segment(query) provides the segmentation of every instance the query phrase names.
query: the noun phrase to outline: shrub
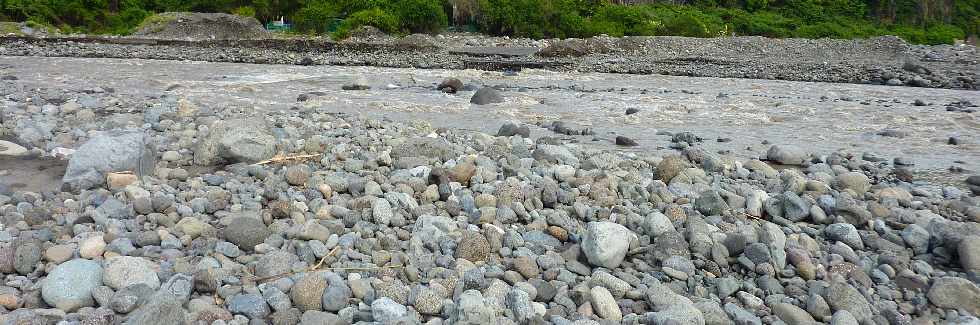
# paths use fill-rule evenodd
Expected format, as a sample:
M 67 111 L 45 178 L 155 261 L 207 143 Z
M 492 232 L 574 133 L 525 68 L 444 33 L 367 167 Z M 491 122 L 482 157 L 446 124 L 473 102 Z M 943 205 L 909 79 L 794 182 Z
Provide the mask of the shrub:
M 248 6 L 243 6 L 235 9 L 232 13 L 239 16 L 248 17 L 256 17 L 256 10 L 254 7 Z
M 663 23 L 658 30 L 660 35 L 670 35 L 696 37 L 709 37 L 714 36 L 712 32 L 701 18 L 694 14 L 689 12 L 681 12 L 674 15 L 663 18 Z
M 391 2 L 387 10 L 396 16 L 402 30 L 409 32 L 433 33 L 439 31 L 443 28 L 448 25 L 448 19 L 440 1 L 436 0 L 396 0 Z
M 613 36 L 627 36 L 654 35 L 655 31 L 659 26 L 656 20 L 648 13 L 646 8 L 641 6 L 623 6 L 611 5 L 603 7 L 592 17 L 591 22 L 596 33 L 603 33 Z
M 325 33 L 329 24 L 335 20 L 338 16 L 335 8 L 325 3 L 315 3 L 302 7 L 293 17 L 294 25 L 297 31 L 308 33 Z
M 390 14 L 379 8 L 370 9 L 359 11 L 346 18 L 334 34 L 334 38 L 345 38 L 349 36 L 350 32 L 358 27 L 365 26 L 372 26 L 387 33 L 397 32 L 399 28 L 399 23 L 398 18 Z

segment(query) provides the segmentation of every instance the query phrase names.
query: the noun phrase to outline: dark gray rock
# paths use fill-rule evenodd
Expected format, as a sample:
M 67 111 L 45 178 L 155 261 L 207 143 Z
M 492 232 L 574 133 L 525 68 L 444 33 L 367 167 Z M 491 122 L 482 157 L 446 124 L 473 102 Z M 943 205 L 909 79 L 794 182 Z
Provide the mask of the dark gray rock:
M 483 87 L 478 90 L 471 98 L 470 103 L 478 105 L 483 105 L 499 103 L 503 103 L 504 99 L 496 89 L 488 87 Z
M 244 216 L 240 216 L 234 218 L 223 231 L 224 239 L 247 251 L 252 251 L 256 245 L 263 243 L 271 233 L 263 221 L 256 218 Z
M 437 87 L 437 89 L 446 93 L 450 93 L 452 94 L 457 92 L 463 89 L 463 82 L 456 78 L 445 78 Z
M 503 136 L 508 137 L 516 135 L 526 138 L 530 137 L 530 131 L 529 126 L 518 123 L 512 122 L 508 122 L 503 124 L 497 132 L 497 136 Z
M 231 297 L 226 303 L 228 310 L 234 314 L 245 315 L 251 319 L 264 318 L 270 314 L 270 308 L 260 294 L 240 294 Z

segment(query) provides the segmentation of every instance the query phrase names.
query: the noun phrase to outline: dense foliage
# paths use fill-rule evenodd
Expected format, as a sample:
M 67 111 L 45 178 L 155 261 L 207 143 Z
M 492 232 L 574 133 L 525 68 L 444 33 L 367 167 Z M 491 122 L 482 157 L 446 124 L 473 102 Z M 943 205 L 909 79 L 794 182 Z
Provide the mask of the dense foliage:
M 389 33 L 439 32 L 450 24 L 491 34 L 538 38 L 555 37 L 585 37 L 603 34 L 614 36 L 639 35 L 676 35 L 706 37 L 730 35 L 759 35 L 771 37 L 842 38 L 857 38 L 888 34 L 900 36 L 911 42 L 932 44 L 947 43 L 980 33 L 980 0 L 721 0 L 631 1 L 645 4 L 621 5 L 612 0 L 0 0 L 0 20 L 29 21 L 35 24 L 54 26 L 68 32 L 125 34 L 133 31 L 142 21 L 156 12 L 171 11 L 226 12 L 253 17 L 265 22 L 285 17 L 301 33 L 331 33 L 342 38 L 357 26 L 370 25 Z

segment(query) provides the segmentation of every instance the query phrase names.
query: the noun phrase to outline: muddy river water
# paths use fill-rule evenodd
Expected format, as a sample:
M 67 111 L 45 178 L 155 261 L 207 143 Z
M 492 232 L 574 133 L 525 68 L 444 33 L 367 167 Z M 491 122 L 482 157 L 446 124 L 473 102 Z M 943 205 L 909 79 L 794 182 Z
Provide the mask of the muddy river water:
M 980 170 L 980 113 L 948 111 L 947 104 L 966 100 L 980 105 L 980 91 L 761 80 L 587 73 L 563 73 L 530 69 L 514 74 L 473 70 L 430 70 L 365 67 L 265 65 L 177 61 L 19 57 L 0 57 L 3 73 L 16 75 L 25 87 L 59 87 L 71 89 L 112 86 L 119 95 L 147 96 L 158 95 L 171 85 L 182 85 L 171 92 L 212 110 L 230 107 L 253 107 L 257 109 L 279 109 L 309 104 L 325 111 L 358 114 L 394 120 L 426 119 L 434 126 L 468 129 L 494 133 L 505 120 L 516 120 L 531 123 L 558 121 L 594 130 L 595 136 L 562 137 L 612 149 L 616 134 L 634 138 L 641 146 L 623 150 L 671 152 L 669 132 L 689 131 L 705 139 L 703 145 L 709 150 L 744 157 L 764 156 L 768 143 L 797 145 L 820 155 L 839 150 L 860 154 L 866 152 L 889 159 L 900 157 L 914 161 L 919 172 L 941 174 L 953 165 L 972 171 Z M 433 87 L 446 77 L 457 77 L 469 86 L 501 86 L 506 103 L 482 106 L 469 104 L 472 89 L 453 95 L 438 92 Z M 343 91 L 340 86 L 356 76 L 363 76 L 373 88 L 365 91 Z M 323 93 L 313 101 L 297 103 L 297 95 L 314 91 Z M 558 136 L 545 128 L 532 127 L 532 136 Z M 897 131 L 902 137 L 878 135 L 885 130 Z M 960 145 L 947 145 L 949 137 L 958 137 Z M 640 110 L 635 114 L 623 114 L 629 107 Z M 925 106 L 912 105 L 917 100 L 925 102 Z M 964 175 L 949 178 L 963 180 Z M 718 142 L 719 137 L 731 142 Z

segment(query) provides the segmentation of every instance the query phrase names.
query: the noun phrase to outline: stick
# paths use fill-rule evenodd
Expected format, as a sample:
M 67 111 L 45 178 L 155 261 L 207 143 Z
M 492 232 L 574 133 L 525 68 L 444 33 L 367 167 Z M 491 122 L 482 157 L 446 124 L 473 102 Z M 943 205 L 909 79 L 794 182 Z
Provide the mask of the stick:
M 281 154 L 269 159 L 255 163 L 255 165 L 263 165 L 273 163 L 278 163 L 285 162 L 291 160 L 302 160 L 317 157 L 321 155 L 319 154 L 297 155 L 289 156 L 281 155 Z

